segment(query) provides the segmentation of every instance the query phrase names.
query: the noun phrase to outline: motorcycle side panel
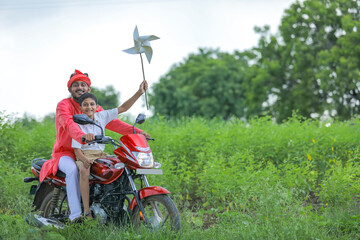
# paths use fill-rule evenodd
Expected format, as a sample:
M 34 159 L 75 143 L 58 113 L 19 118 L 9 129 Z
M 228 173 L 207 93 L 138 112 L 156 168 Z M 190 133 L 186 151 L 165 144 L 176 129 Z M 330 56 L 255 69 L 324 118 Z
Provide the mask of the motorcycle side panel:
M 149 196 L 156 195 L 166 194 L 170 194 L 170 193 L 167 189 L 157 186 L 150 186 L 152 187 L 148 187 L 140 189 L 139 192 L 140 199 L 142 199 Z M 131 211 L 132 211 L 137 204 L 135 198 L 133 198 L 129 207 Z

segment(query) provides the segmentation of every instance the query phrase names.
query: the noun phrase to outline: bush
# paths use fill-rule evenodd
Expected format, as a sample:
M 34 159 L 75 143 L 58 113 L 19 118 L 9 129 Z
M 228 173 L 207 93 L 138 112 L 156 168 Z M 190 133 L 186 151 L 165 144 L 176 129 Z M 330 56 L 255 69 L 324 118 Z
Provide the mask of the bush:
M 148 176 L 149 184 L 163 186 L 170 191 L 171 195 L 181 212 L 183 227 L 181 239 L 193 239 L 199 236 L 229 236 L 228 239 L 239 238 L 247 239 L 276 238 L 288 239 L 297 238 L 303 239 L 320 238 L 328 239 L 335 238 L 354 239 L 359 238 L 356 220 L 360 215 L 360 211 L 357 203 L 360 186 L 358 182 L 359 170 L 359 120 L 326 124 L 317 121 L 307 120 L 295 116 L 282 124 L 277 124 L 267 117 L 252 120 L 248 124 L 236 119 L 225 121 L 217 119 L 209 120 L 198 118 L 167 119 L 157 116 L 149 119 L 140 127 L 155 138 L 156 142 L 149 142 L 156 161 L 160 162 L 164 173 L 162 176 L 152 175 Z M 55 124 L 50 120 L 25 124 L 0 114 L 0 140 L 4 145 L 0 145 L 0 212 L 4 226 L 13 226 L 8 236 L 25 236 L 34 230 L 28 227 L 16 234 L 20 218 L 15 216 L 24 216 L 31 211 L 31 199 L 28 194 L 30 186 L 22 182 L 23 177 L 30 176 L 30 162 L 33 157 L 49 157 L 55 137 Z M 99 233 L 88 229 L 77 233 L 78 239 Z M 106 228 L 110 234 L 132 235 L 131 230 L 113 230 Z M 72 229 L 66 229 L 59 234 L 68 238 L 73 234 Z M 112 138 L 119 139 L 120 135 L 106 131 Z M 148 235 L 142 232 L 134 234 L 141 238 Z M 34 234 L 41 236 L 46 233 L 42 230 Z M 107 148 L 107 152 L 111 152 L 112 148 Z

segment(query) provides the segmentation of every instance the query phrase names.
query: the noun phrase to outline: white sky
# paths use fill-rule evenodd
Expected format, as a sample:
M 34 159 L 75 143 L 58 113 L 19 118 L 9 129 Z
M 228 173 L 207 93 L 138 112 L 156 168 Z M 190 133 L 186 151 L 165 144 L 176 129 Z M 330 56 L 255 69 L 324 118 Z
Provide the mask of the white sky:
M 25 112 L 38 118 L 54 111 L 58 102 L 69 95 L 66 85 L 70 75 L 75 69 L 89 73 L 93 86 L 103 88 L 108 85 L 113 85 L 121 94 L 120 102 L 124 102 L 136 91 L 142 80 L 140 57 L 121 52 L 133 46 L 132 33 L 137 24 L 140 36 L 153 34 L 161 38 L 152 42 L 153 56 L 150 66 L 144 57 L 145 76 L 150 86 L 159 80 L 161 76 L 167 73 L 172 65 L 182 61 L 191 53 L 197 53 L 199 47 L 214 48 L 231 53 L 235 50 L 244 50 L 256 46 L 259 36 L 253 32 L 254 26 L 270 25 L 273 33 L 277 32 L 283 13 L 295 0 L 177 0 L 38 0 L 0 0 L 0 111 L 21 117 Z M 134 116 L 141 112 L 150 114 L 144 106 L 144 100 L 140 99 L 129 112 Z

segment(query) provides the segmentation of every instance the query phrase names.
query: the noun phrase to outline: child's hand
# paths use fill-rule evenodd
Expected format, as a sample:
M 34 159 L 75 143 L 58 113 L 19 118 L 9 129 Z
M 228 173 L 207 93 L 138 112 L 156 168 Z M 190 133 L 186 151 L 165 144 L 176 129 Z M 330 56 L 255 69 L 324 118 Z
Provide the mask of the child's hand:
M 148 88 L 148 84 L 146 80 L 144 80 L 141 84 L 139 88 L 139 92 L 141 92 L 143 94 Z
M 85 168 L 89 168 L 93 162 L 87 158 L 85 158 L 83 162 L 83 164 Z

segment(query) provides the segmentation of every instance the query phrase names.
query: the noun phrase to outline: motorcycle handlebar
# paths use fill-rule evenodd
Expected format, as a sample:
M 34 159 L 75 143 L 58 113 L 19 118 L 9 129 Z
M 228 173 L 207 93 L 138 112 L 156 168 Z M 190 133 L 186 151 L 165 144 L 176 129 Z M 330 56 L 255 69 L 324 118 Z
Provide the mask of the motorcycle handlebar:
M 87 144 L 91 145 L 89 144 L 98 143 L 103 144 L 109 141 L 110 140 L 112 140 L 112 138 L 110 137 L 99 135 L 95 135 L 95 140 L 92 141 L 87 143 Z M 146 138 L 147 141 L 155 141 L 155 139 L 153 138 Z M 83 136 L 81 139 L 82 142 L 85 142 L 85 138 Z
M 103 143 L 103 141 L 109 140 L 109 137 L 107 137 L 100 135 L 95 135 L 95 140 L 92 141 L 87 144 L 98 143 Z M 85 138 L 83 136 L 81 139 L 82 142 L 85 142 Z

